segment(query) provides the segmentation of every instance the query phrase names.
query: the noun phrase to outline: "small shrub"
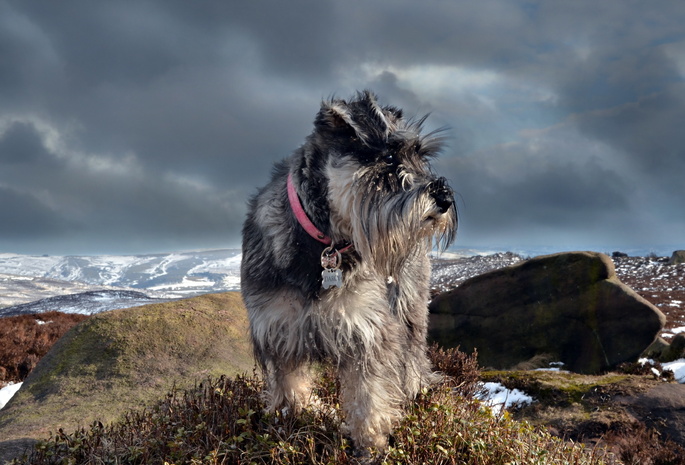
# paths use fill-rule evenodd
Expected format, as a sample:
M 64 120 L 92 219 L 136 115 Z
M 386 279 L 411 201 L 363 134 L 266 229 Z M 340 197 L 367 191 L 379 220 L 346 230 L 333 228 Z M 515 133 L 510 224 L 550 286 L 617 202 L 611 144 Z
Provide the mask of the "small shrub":
M 39 443 L 26 464 L 147 464 L 151 463 L 188 464 L 210 464 L 267 463 L 290 464 L 308 463 L 327 464 L 346 463 L 347 441 L 339 434 L 340 426 L 335 406 L 325 411 L 306 411 L 301 415 L 265 414 L 261 395 L 262 383 L 255 375 L 208 380 L 189 391 L 173 391 L 155 407 L 140 411 L 131 411 L 119 422 L 106 426 L 98 422 L 72 433 L 60 430 L 48 440 Z
M 674 381 L 674 373 L 670 370 L 664 370 L 663 366 L 659 361 L 650 360 L 644 363 L 640 362 L 626 362 L 619 365 L 616 370 L 618 372 L 633 375 L 649 376 L 655 379 L 660 379 L 666 381 Z
M 650 429 L 642 424 L 634 424 L 633 428 L 610 434 L 605 439 L 610 444 L 625 465 L 685 465 L 685 448 L 667 439 L 662 438 L 654 429 Z
M 451 383 L 458 394 L 464 397 L 474 397 L 476 393 L 480 390 L 480 372 L 477 360 L 477 352 L 475 351 L 470 355 L 460 351 L 459 348 L 452 348 L 444 349 L 436 344 L 429 346 L 428 355 L 433 365 L 433 369 L 447 376 L 447 382 Z

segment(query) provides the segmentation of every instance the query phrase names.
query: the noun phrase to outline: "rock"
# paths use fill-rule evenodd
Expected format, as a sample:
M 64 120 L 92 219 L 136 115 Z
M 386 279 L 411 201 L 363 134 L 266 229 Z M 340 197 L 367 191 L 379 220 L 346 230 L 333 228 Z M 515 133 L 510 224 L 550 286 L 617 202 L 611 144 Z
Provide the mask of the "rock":
M 460 346 L 462 351 L 470 352 L 477 348 L 479 363 L 485 367 L 505 369 L 544 354 L 564 363 L 567 369 L 580 373 L 598 373 L 615 367 L 621 363 L 635 360 L 654 341 L 665 322 L 665 316 L 655 307 L 617 279 L 613 263 L 607 255 L 591 252 L 573 252 L 537 257 L 513 266 L 497 270 L 469 279 L 455 290 L 438 295 L 430 304 L 431 315 L 429 337 L 443 346 L 450 347 Z
M 10 440 L 0 442 L 0 464 L 4 464 L 14 459 L 24 455 L 28 455 L 32 450 L 37 441 L 38 440 L 27 438 L 22 438 L 18 439 Z
M 653 343 L 645 349 L 645 350 L 641 355 L 641 357 L 644 357 L 662 361 L 662 357 L 665 352 L 670 348 L 670 343 L 661 337 L 657 337 Z
M 677 250 L 675 251 L 674 251 L 668 263 L 671 264 L 680 264 L 685 263 L 685 250 Z
M 685 385 L 668 383 L 657 386 L 645 393 L 625 400 L 629 409 L 635 417 L 649 426 L 655 428 L 665 437 L 681 445 L 685 445 Z
M 670 343 L 668 347 L 663 350 L 659 359 L 660 362 L 670 362 L 685 357 L 685 333 L 679 333 L 674 336 Z
M 68 431 L 81 426 L 87 427 L 96 420 L 106 423 L 120 418 L 128 410 L 145 406 L 163 398 L 173 387 L 181 389 L 191 388 L 208 376 L 232 375 L 252 371 L 254 364 L 248 333 L 247 313 L 238 292 L 227 292 L 121 310 L 115 310 L 92 316 L 67 332 L 38 363 L 19 390 L 0 413 L 0 439 L 5 440 L 25 438 L 45 439 L 50 431 L 55 432 L 61 427 Z

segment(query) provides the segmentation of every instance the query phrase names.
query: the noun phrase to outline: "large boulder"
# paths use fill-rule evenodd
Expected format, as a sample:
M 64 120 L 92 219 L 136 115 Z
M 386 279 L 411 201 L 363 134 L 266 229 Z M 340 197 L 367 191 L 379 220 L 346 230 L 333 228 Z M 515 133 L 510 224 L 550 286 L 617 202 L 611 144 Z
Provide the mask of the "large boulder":
M 685 250 L 677 250 L 675 251 L 674 251 L 669 261 L 669 264 L 681 264 L 685 263 Z
M 614 367 L 623 362 L 635 360 L 656 338 L 665 323 L 665 316 L 655 307 L 617 279 L 613 263 L 607 255 L 590 252 L 571 252 L 538 257 L 472 278 L 454 290 L 436 296 L 430 304 L 431 315 L 429 337 L 443 346 L 452 347 L 460 346 L 462 351 L 470 352 L 477 348 L 479 362 L 482 366 L 500 369 L 506 369 L 543 355 L 564 363 L 567 369 L 580 373 L 598 373 Z
M 229 292 L 97 314 L 84 321 L 65 334 L 39 362 L 17 393 L 0 412 L 0 441 L 25 438 L 46 438 L 48 433 L 63 428 L 67 431 L 88 425 L 96 420 L 106 423 L 120 418 L 130 409 L 146 406 L 160 399 L 173 388 L 190 388 L 208 376 L 232 375 L 253 371 L 254 361 L 248 335 L 247 313 L 238 292 Z M 0 442 L 0 456 L 4 445 L 14 445 Z

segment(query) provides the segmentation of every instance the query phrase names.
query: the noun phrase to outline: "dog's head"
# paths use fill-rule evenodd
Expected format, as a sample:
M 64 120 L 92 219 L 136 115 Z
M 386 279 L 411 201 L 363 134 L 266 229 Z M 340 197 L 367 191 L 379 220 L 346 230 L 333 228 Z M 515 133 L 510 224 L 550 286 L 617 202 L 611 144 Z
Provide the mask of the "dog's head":
M 327 226 L 334 241 L 350 240 L 361 256 L 380 258 L 386 264 L 391 255 L 406 256 L 421 241 L 430 243 L 434 239 L 446 248 L 456 236 L 457 217 L 452 190 L 443 177 L 438 177 L 432 170 L 429 161 L 440 152 L 442 139 L 437 133 L 421 134 L 424 118 L 416 120 L 405 120 L 400 109 L 390 106 L 380 106 L 372 93 L 365 91 L 349 101 L 336 99 L 324 102 L 315 120 L 315 130 L 306 143 L 302 169 L 305 182 L 322 184 L 327 197 L 330 222 Z

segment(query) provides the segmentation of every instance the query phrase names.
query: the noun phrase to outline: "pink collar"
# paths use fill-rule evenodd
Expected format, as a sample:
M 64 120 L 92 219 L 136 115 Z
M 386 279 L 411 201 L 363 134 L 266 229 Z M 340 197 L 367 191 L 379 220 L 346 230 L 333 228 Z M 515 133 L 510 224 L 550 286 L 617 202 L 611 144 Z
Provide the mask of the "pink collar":
M 292 180 L 292 174 L 289 172 L 287 180 L 287 189 L 290 206 L 296 218 L 305 231 L 313 238 L 329 247 L 332 243 L 332 239 L 326 235 L 315 226 L 308 217 L 301 204 L 299 198 Z M 341 253 L 345 252 L 353 248 L 352 242 L 341 249 L 337 250 L 334 246 L 329 248 Z
M 305 231 L 313 238 L 326 245 L 330 245 L 332 242 L 331 238 L 327 236 L 314 225 L 308 217 L 301 204 L 297 193 L 292 181 L 292 174 L 289 172 L 287 180 L 287 188 L 290 205 L 296 218 Z

